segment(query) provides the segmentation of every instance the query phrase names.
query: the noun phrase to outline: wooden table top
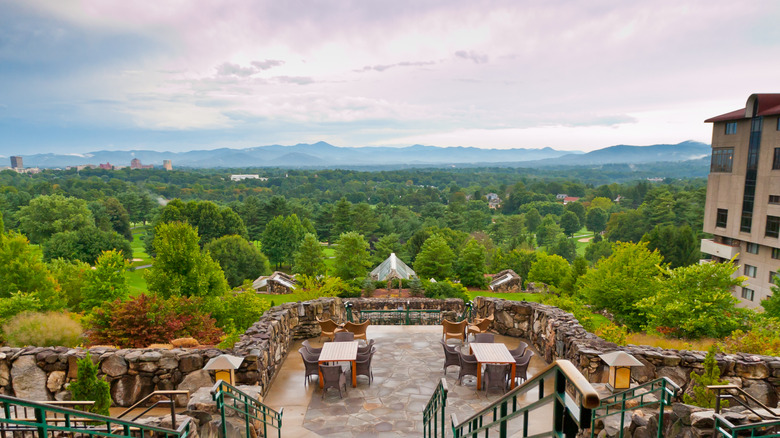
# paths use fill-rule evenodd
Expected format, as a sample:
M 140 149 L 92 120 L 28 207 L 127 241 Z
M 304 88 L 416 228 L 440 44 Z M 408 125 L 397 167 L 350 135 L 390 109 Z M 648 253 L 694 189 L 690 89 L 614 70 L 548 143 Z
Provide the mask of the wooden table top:
M 504 343 L 471 343 L 469 345 L 478 362 L 481 363 L 515 363 L 514 357 L 510 354 L 508 349 Z
M 355 361 L 357 357 L 358 345 L 358 341 L 351 341 L 349 342 L 328 342 L 324 343 L 319 358 L 319 362 Z

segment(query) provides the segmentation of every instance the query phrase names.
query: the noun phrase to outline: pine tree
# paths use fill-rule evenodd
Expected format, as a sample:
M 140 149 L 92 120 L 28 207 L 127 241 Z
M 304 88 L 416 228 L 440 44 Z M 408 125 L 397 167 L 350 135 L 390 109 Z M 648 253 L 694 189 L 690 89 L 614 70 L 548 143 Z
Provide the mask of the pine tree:
M 692 371 L 690 376 L 693 383 L 692 388 L 693 396 L 686 394 L 683 395 L 683 399 L 686 404 L 690 404 L 706 408 L 715 408 L 716 402 L 716 397 L 715 393 L 709 390 L 706 386 L 715 385 L 724 385 L 729 383 L 720 379 L 720 370 L 714 355 L 717 353 L 717 347 L 712 345 L 705 356 L 704 364 L 704 369 L 702 374 L 698 374 Z M 722 400 L 721 407 L 728 407 L 728 402 Z
M 73 400 L 88 401 L 95 401 L 94 405 L 88 408 L 88 411 L 102 415 L 109 416 L 109 409 L 111 401 L 110 392 L 110 385 L 104 379 L 97 377 L 98 367 L 93 362 L 89 353 L 87 353 L 86 357 L 77 361 L 77 379 L 69 384 L 69 389 L 72 394 Z
M 307 233 L 304 238 L 296 254 L 294 260 L 293 272 L 313 277 L 325 274 L 326 270 L 322 248 L 315 235 L 311 233 Z

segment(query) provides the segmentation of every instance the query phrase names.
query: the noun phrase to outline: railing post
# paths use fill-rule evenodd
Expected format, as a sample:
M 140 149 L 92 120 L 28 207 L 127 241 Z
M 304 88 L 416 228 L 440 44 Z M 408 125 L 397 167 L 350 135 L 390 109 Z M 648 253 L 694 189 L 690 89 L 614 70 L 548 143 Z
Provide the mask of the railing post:
M 350 322 L 355 322 L 353 321 L 352 308 L 352 304 L 351 302 L 347 302 L 343 305 L 345 306 L 347 319 Z

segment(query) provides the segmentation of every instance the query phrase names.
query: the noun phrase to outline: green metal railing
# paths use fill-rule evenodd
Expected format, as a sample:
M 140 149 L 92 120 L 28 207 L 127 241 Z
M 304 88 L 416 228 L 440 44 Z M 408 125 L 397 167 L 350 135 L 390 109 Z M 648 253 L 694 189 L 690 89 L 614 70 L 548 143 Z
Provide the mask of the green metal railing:
M 625 422 L 625 415 L 627 402 L 634 400 L 639 404 L 631 403 L 631 407 L 627 410 L 632 410 L 657 404 L 659 405 L 659 416 L 657 434 L 658 438 L 662 438 L 664 410 L 666 406 L 670 406 L 673 400 L 680 391 L 680 387 L 667 378 L 663 377 L 602 399 L 598 407 L 592 411 L 592 426 L 597 420 L 620 414 L 620 422 L 619 437 L 623 438 Z M 595 429 L 591 427 L 591 438 L 595 437 Z
M 424 438 L 428 438 L 436 436 L 444 437 L 446 429 L 446 421 L 445 412 L 448 390 L 446 381 L 443 377 L 441 380 L 423 411 L 423 434 Z M 441 435 L 438 434 L 440 429 Z
M 599 403 L 598 394 L 583 375 L 568 360 L 557 360 L 541 372 L 484 409 L 463 422 L 458 423 L 456 416 L 452 414 L 452 431 L 455 438 L 468 436 L 475 438 L 481 435 L 488 437 L 490 432 L 496 432 L 500 438 L 508 437 L 511 422 L 513 435 L 521 431 L 523 437 L 557 437 L 574 438 L 581 429 L 590 427 L 591 409 L 597 407 Z M 531 414 L 540 409 L 548 407 L 552 405 L 552 421 L 549 429 L 532 434 L 529 430 L 529 419 Z M 532 397 L 536 391 L 536 400 L 528 402 L 527 397 Z M 552 390 L 545 391 L 546 387 Z
M 223 438 L 227 437 L 226 408 L 239 414 L 239 418 L 243 418 L 245 423 L 245 428 L 246 438 L 252 438 L 251 429 L 253 420 L 261 422 L 263 426 L 263 437 L 268 437 L 268 428 L 277 429 L 277 436 L 281 437 L 282 418 L 283 408 L 278 412 L 268 407 L 253 397 L 239 390 L 233 386 L 221 380 L 219 380 L 211 390 L 212 397 L 216 404 L 217 409 L 220 410 Z
M 712 437 L 717 438 L 722 436 L 727 438 L 746 437 L 765 437 L 769 438 L 774 437 L 780 437 L 780 420 L 772 420 L 754 423 L 740 425 L 736 425 L 730 422 L 720 414 L 714 414 L 714 433 Z
M 27 435 L 38 438 L 51 438 L 65 436 L 72 438 L 87 438 L 91 437 L 114 438 L 145 438 L 154 436 L 156 438 L 186 438 L 190 435 L 191 425 L 190 419 L 185 420 L 176 430 L 152 426 L 77 410 L 0 395 L 0 401 L 2 413 L 0 420 L 0 437 L 23 437 Z
M 360 321 L 370 320 L 372 325 L 437 325 L 441 324 L 442 318 L 442 311 L 438 309 L 425 310 L 421 309 L 407 309 L 403 308 L 388 310 L 365 310 L 353 311 L 353 304 L 348 301 L 345 305 L 347 321 L 355 322 L 355 313 L 357 313 L 357 320 Z M 469 301 L 465 306 L 464 311 L 456 317 L 456 323 L 464 320 L 473 321 L 474 317 L 474 309 L 473 302 Z

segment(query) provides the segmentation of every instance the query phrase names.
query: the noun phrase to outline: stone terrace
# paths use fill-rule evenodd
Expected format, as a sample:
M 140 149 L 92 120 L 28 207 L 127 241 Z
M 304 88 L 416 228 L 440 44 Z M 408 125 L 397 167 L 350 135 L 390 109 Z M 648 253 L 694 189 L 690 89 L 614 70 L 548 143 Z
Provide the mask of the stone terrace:
M 377 350 L 372 363 L 374 379 L 370 386 L 366 377 L 358 377 L 358 388 L 349 387 L 346 395 L 341 400 L 336 390 L 330 390 L 323 399 L 316 379 L 308 386 L 304 386 L 304 368 L 298 350 L 301 341 L 295 342 L 263 401 L 273 408 L 284 407 L 283 432 L 285 436 L 393 437 L 404 436 L 420 436 L 423 427 L 422 411 L 442 376 L 443 352 L 440 344 L 441 326 L 370 326 L 368 332 L 369 339 L 375 339 Z M 486 398 L 484 391 L 477 391 L 475 378 L 464 378 L 464 386 L 456 384 L 458 367 L 450 367 L 446 379 L 449 389 L 447 415 L 454 413 L 461 422 L 500 397 L 502 392 L 493 389 Z M 529 378 L 545 366 L 544 361 L 535 355 L 529 368 Z M 519 339 L 497 335 L 496 342 L 503 342 L 510 348 L 517 347 Z

